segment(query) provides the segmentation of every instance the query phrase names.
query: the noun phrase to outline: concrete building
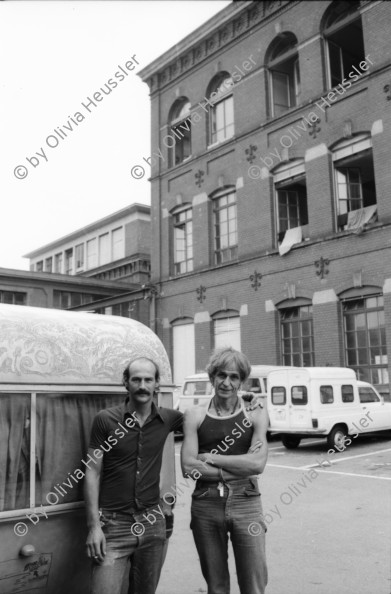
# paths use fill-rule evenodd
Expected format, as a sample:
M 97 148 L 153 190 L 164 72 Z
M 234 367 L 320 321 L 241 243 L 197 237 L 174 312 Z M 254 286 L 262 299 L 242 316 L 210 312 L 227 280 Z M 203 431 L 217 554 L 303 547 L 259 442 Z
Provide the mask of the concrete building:
M 172 358 L 175 380 L 180 382 L 185 374 L 203 369 L 213 347 L 229 343 L 242 349 L 254 363 L 353 367 L 360 378 L 373 382 L 384 393 L 389 391 L 391 336 L 391 217 L 389 148 L 391 144 L 391 3 L 378 1 L 270 1 L 234 2 L 140 72 L 150 89 L 152 127 L 151 164 L 152 268 L 151 282 L 160 287 L 156 302 L 157 330 Z
M 34 271 L 93 277 L 103 280 L 114 280 L 127 283 L 145 283 L 149 281 L 150 267 L 150 207 L 135 203 L 125 208 L 38 249 L 26 254 L 25 257 L 30 259 L 30 270 Z
M 0 303 L 7 303 L 32 306 L 96 312 L 102 314 L 118 315 L 135 319 L 145 324 L 150 325 L 150 303 L 154 301 L 149 287 L 150 269 L 150 207 L 138 204 L 133 204 L 128 207 L 104 218 L 36 250 L 26 255 L 30 260 L 30 272 L 0 268 Z

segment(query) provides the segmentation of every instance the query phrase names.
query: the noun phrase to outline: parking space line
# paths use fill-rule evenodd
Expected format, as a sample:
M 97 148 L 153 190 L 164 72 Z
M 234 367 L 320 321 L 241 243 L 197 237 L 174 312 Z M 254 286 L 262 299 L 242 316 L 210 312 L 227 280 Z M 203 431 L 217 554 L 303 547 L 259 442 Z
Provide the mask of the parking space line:
M 320 471 L 326 474 L 334 474 L 350 476 L 379 479 L 386 480 L 391 480 L 391 477 L 382 477 L 374 475 L 370 475 L 354 473 L 342 472 L 329 470 L 325 468 L 316 467 L 316 472 Z M 305 469 L 309 470 L 309 467 L 295 467 L 283 465 L 271 464 L 267 464 L 266 468 L 270 467 L 277 468 L 281 468 L 294 470 L 302 472 L 304 468 Z
M 271 464 L 267 463 L 266 468 L 269 467 L 278 468 L 282 468 L 296 470 L 302 470 L 302 468 L 298 467 L 286 466 L 288 465 Z
M 324 442 L 324 439 L 318 439 L 320 440 L 308 441 L 304 442 L 303 445 L 308 445 L 320 443 Z M 285 446 L 281 445 L 282 446 L 270 447 L 268 448 L 270 452 L 271 451 L 276 450 L 281 448 L 286 449 Z
M 391 477 L 385 477 L 373 475 L 360 474 L 344 472 L 334 471 L 327 471 L 329 470 L 319 468 L 315 471 L 320 471 L 326 474 L 336 474 L 341 475 L 358 477 L 371 478 L 383 480 L 391 480 Z
M 377 451 L 365 453 L 341 458 L 336 458 L 338 459 L 333 458 L 332 461 L 326 458 L 323 461 L 327 462 L 329 464 L 334 464 L 348 460 L 350 460 L 362 457 L 369 456 L 391 451 L 391 448 L 386 449 Z M 302 470 L 307 470 L 311 468 L 316 468 L 320 466 L 319 462 L 311 465 L 306 465 L 299 468 Z

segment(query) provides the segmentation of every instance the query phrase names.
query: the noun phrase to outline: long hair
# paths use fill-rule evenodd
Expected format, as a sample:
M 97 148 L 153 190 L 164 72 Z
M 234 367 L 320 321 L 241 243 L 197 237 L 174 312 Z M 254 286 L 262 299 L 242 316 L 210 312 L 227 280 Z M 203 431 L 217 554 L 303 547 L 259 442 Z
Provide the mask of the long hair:
M 251 372 L 251 366 L 247 357 L 241 352 L 236 350 L 231 347 L 224 347 L 214 351 L 207 365 L 206 370 L 212 383 L 218 371 L 223 368 L 233 366 L 238 370 L 241 382 L 244 382 L 249 376 Z

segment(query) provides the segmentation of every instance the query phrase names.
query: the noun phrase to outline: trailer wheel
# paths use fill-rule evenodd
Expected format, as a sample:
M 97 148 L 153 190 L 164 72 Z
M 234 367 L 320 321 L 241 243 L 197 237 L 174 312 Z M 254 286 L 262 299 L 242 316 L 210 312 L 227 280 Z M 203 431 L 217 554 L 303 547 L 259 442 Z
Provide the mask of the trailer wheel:
M 327 443 L 330 448 L 336 448 L 340 451 L 345 448 L 344 444 L 347 436 L 347 430 L 342 426 L 335 426 L 327 437 Z
M 288 449 L 294 449 L 298 447 L 301 441 L 301 438 L 295 435 L 290 435 L 284 434 L 282 437 L 282 442 L 284 446 Z

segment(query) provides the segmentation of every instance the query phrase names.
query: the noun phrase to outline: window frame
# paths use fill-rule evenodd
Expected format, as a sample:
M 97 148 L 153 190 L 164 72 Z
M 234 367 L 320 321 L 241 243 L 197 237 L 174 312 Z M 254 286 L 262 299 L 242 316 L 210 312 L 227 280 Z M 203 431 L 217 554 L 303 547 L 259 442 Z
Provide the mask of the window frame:
M 389 382 L 388 371 L 388 360 L 387 343 L 385 335 L 386 329 L 384 302 L 384 298 L 382 294 L 377 293 L 347 298 L 341 300 L 343 324 L 344 358 L 346 366 L 354 370 L 358 378 L 376 385 L 387 385 Z M 377 319 L 378 323 L 376 328 L 370 328 L 368 322 L 368 316 L 377 312 Z M 363 316 L 366 325 L 361 329 L 357 329 L 358 321 L 356 316 Z M 385 358 L 385 362 L 375 363 L 371 363 L 371 356 Z M 380 382 L 374 381 L 374 375 L 377 371 L 377 376 L 386 377 L 386 382 Z M 354 330 L 348 330 L 348 318 L 354 318 Z M 373 307 L 366 305 L 370 299 L 377 299 L 377 304 Z M 373 344 L 373 332 L 371 337 L 370 330 L 376 330 L 377 337 L 377 343 Z M 360 342 L 364 339 L 358 332 L 365 332 L 365 343 L 362 347 Z M 366 362 L 360 364 L 360 359 L 364 354 L 364 349 Z M 353 305 L 356 303 L 357 307 L 348 309 L 349 305 Z M 364 307 L 358 307 L 360 301 L 364 303 Z M 380 353 L 378 355 L 374 355 L 371 349 Z M 353 339 L 354 347 L 350 346 Z M 353 356 L 355 363 L 352 363 Z M 352 355 L 348 354 L 352 351 Z
M 270 103 L 270 114 L 273 119 L 283 115 L 291 109 L 300 105 L 301 84 L 300 77 L 300 63 L 297 38 L 291 34 L 291 37 L 286 39 L 286 45 L 282 47 L 278 53 L 279 46 L 285 40 L 281 39 L 279 43 L 272 53 L 273 58 L 269 60 L 267 66 Z M 286 86 L 287 105 L 277 113 L 276 105 L 275 80 L 275 74 L 284 75 L 287 81 Z M 288 72 L 278 69 L 282 67 L 290 70 Z M 277 104 L 281 109 L 284 105 Z M 275 57 L 276 50 L 278 52 Z
M 180 209 L 176 210 L 172 213 L 173 243 L 172 242 L 173 251 L 173 256 L 172 260 L 173 264 L 173 274 L 177 276 L 194 271 L 194 254 L 193 231 L 193 208 L 190 204 Z M 184 249 L 183 251 L 185 256 L 184 260 L 177 260 L 177 255 L 180 250 L 177 249 L 177 241 L 180 239 L 177 236 L 178 230 L 183 228 L 184 235 L 183 239 Z M 182 221 L 179 220 L 181 215 L 185 215 L 185 219 Z M 181 270 L 181 264 L 184 264 L 184 270 Z M 189 238 L 191 238 L 191 243 L 189 243 Z M 191 231 L 187 230 L 190 226 Z M 191 253 L 191 257 L 187 256 Z M 190 212 L 189 218 L 187 217 Z
M 221 265 L 238 259 L 238 222 L 237 203 L 236 188 L 231 188 L 215 194 L 212 198 L 213 222 L 214 254 L 214 265 Z M 221 238 L 227 238 L 227 247 L 221 247 Z M 226 219 L 221 221 L 221 214 L 226 210 Z M 234 230 L 230 232 L 230 221 L 234 221 Z M 226 227 L 226 233 L 221 233 L 221 226 Z M 230 235 L 234 235 L 235 241 L 230 243 Z M 230 218 L 230 212 L 232 208 L 234 212 L 234 216 Z M 226 204 L 219 204 L 222 199 L 226 199 Z M 233 201 L 229 201 L 231 196 L 233 196 Z
M 304 406 L 308 404 L 308 391 L 306 386 L 302 385 L 298 385 L 296 386 L 292 386 L 291 389 L 291 401 L 292 405 L 297 406 Z M 300 389 L 298 388 L 302 389 L 302 392 L 303 398 L 301 399 L 294 395 L 293 391 Z
M 333 404 L 334 402 L 334 393 L 333 386 L 331 385 L 321 385 L 320 387 L 319 385 L 320 403 L 323 404 Z M 331 391 L 331 393 L 327 394 L 327 391 Z
M 232 77 L 228 72 L 216 78 L 214 83 L 207 94 L 209 107 L 208 112 L 207 149 L 211 148 L 234 138 L 235 134 L 235 124 L 234 101 L 232 88 L 234 85 Z M 217 130 L 217 122 L 220 115 L 216 112 L 222 112 L 224 123 L 223 127 Z M 232 113 L 232 121 L 227 121 L 227 114 Z M 227 86 L 226 81 L 229 81 L 231 84 Z M 223 131 L 221 135 L 219 133 Z
M 313 312 L 312 304 L 302 304 L 285 307 L 279 309 L 280 319 L 280 337 L 282 364 L 285 366 L 297 366 L 297 362 L 294 357 L 299 357 L 300 363 L 299 367 L 311 367 L 315 365 L 315 346 L 314 335 Z M 303 326 L 306 321 L 310 326 L 310 334 L 303 334 Z M 303 349 L 304 338 L 310 341 L 310 350 L 308 351 Z M 294 323 L 298 323 L 299 334 L 295 337 L 292 332 Z M 300 345 L 300 351 L 294 350 L 294 340 L 299 341 Z M 289 312 L 293 312 L 295 309 L 299 315 L 284 318 Z M 304 357 L 308 353 L 310 364 L 304 366 Z M 289 341 L 289 351 L 286 350 L 286 341 Z M 289 335 L 283 330 L 289 326 Z M 308 310 L 307 315 L 300 315 L 306 309 Z
M 325 67 L 327 88 L 332 89 L 346 80 L 347 76 L 358 63 L 365 60 L 365 50 L 362 17 L 358 3 L 355 10 L 353 10 L 345 16 L 340 19 L 336 18 L 331 24 L 327 24 L 323 29 L 322 35 L 325 51 Z M 349 72 L 345 72 L 344 55 L 344 49 L 330 38 L 339 32 L 353 24 L 356 21 L 360 21 L 361 29 L 363 55 L 356 62 L 351 64 L 349 68 Z M 341 79 L 334 83 L 331 66 L 330 53 L 330 43 L 334 46 L 339 49 L 339 67 L 341 75 Z M 326 21 L 332 20 L 332 15 L 335 8 L 332 4 L 326 12 L 329 12 Z M 352 85 L 359 81 L 361 77 L 367 73 L 363 72 L 358 80 L 347 78 Z

